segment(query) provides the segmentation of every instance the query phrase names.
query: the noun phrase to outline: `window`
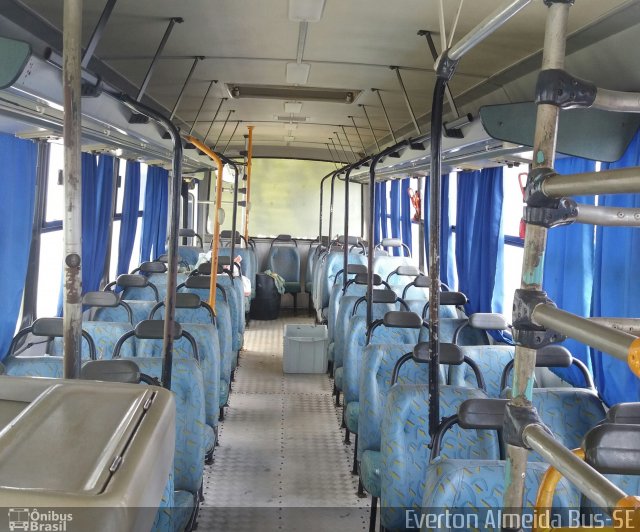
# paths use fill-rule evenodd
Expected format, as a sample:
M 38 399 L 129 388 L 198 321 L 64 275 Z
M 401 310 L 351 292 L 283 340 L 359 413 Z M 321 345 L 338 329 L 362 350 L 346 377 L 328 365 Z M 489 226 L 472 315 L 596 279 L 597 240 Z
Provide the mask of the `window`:
M 504 193 L 503 210 L 503 225 L 505 238 L 504 257 L 504 294 L 503 311 L 506 315 L 510 314 L 513 303 L 514 291 L 520 287 L 523 256 L 523 248 L 524 242 L 520 235 L 520 223 L 523 213 L 523 195 L 521 187 L 525 185 L 528 171 L 528 167 L 517 167 L 505 167 L 503 171 L 503 189 Z

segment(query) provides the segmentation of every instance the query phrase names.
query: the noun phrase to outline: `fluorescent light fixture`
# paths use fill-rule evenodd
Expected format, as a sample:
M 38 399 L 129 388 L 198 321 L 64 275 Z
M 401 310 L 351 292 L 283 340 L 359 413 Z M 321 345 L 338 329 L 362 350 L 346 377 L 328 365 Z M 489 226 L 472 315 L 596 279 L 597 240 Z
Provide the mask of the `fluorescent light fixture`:
M 309 76 L 311 64 L 305 63 L 290 62 L 286 64 L 286 79 L 288 84 L 303 85 L 307 83 Z
M 285 101 L 284 106 L 285 113 L 290 114 L 297 114 L 301 112 L 302 107 L 302 103 L 300 102 L 286 102 Z
M 295 139 L 295 137 L 293 136 L 285 136 L 284 139 L 286 142 L 293 142 Z
M 293 21 L 304 22 L 318 22 L 322 17 L 325 5 L 325 0 L 289 0 L 289 19 Z

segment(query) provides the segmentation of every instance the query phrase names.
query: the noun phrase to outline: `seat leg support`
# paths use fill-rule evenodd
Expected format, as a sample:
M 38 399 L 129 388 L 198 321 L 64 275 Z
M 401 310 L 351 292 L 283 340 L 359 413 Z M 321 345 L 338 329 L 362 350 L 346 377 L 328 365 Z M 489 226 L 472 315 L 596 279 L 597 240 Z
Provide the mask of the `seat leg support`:
M 369 532 L 375 532 L 376 530 L 377 507 L 378 499 L 377 497 L 372 497 L 371 502 L 370 515 L 369 528 Z

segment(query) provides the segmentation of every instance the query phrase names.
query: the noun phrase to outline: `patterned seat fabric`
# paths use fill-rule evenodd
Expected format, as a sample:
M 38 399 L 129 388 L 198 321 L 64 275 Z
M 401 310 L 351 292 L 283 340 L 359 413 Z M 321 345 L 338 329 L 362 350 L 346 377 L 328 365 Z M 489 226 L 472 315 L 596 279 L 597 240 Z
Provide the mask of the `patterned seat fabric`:
M 233 327 L 233 342 L 232 346 L 234 351 L 239 351 L 242 347 L 243 343 L 244 323 L 244 297 L 243 293 L 242 282 L 240 278 L 234 278 L 233 283 L 229 275 L 219 275 L 216 283 L 225 288 Z
M 160 504 L 158 508 L 152 528 L 152 532 L 165 532 L 175 530 L 173 519 L 173 509 L 175 505 L 175 497 L 173 471 L 170 471 L 169 478 L 164 490 Z
M 335 329 L 341 301 L 344 295 L 356 296 L 360 297 L 365 295 L 366 291 L 366 286 L 353 283 L 348 285 L 347 288 L 346 293 L 343 292 L 343 287 L 342 282 L 336 282 L 331 288 L 329 304 L 327 314 L 327 321 L 329 342 L 333 342 L 335 338 Z
M 345 423 L 349 431 L 358 434 L 359 403 L 358 401 L 353 401 L 348 403 L 345 409 Z
M 406 508 L 420 509 L 425 488 L 425 476 L 430 454 L 428 385 L 413 385 L 399 384 L 392 387 L 388 395 L 382 422 L 381 447 L 382 456 L 381 475 L 381 524 L 390 529 L 401 529 L 405 526 Z M 498 459 L 500 454 L 496 431 L 464 430 L 456 426 L 444 435 L 440 457 L 444 459 Z M 464 400 L 472 398 L 487 398 L 481 390 L 466 387 L 440 386 L 440 413 L 442 417 L 453 415 Z
M 500 384 L 504 367 L 514 356 L 515 347 L 502 345 L 493 345 L 489 346 L 464 346 L 461 348 L 464 355 L 472 359 L 478 366 L 485 381 L 487 396 L 494 398 L 499 398 L 501 393 Z M 467 364 L 457 366 L 451 366 L 449 369 L 449 384 L 459 386 L 464 386 L 477 387 L 477 381 L 474 373 Z
M 360 313 L 360 308 L 365 304 L 361 304 L 358 310 L 358 315 L 350 318 L 346 334 L 346 341 L 344 349 L 344 357 L 342 363 L 344 369 L 343 390 L 345 403 L 359 400 L 359 392 L 361 364 L 366 342 L 366 317 Z M 374 330 L 370 341 L 371 345 L 376 344 L 394 345 L 405 344 L 416 345 L 418 336 L 418 331 L 414 329 L 390 328 L 381 325 Z M 395 310 L 393 306 L 376 304 L 373 308 L 373 320 L 383 317 L 388 310 Z M 362 313 L 366 312 L 366 308 L 362 308 Z M 405 352 L 412 352 L 412 347 Z
M 195 246 L 179 246 L 178 251 L 179 261 L 185 262 L 191 266 L 193 266 L 198 262 L 200 254 L 204 252 L 201 247 Z
M 285 289 L 286 293 L 298 293 L 301 291 L 300 282 L 300 253 L 296 246 L 292 245 L 273 245 L 269 251 L 267 259 L 267 268 L 273 272 L 281 276 L 285 281 Z
M 398 256 L 383 256 L 376 256 L 373 261 L 373 273 L 380 275 L 381 278 L 386 281 L 388 276 L 400 266 L 409 265 L 413 265 L 408 257 Z M 398 284 L 398 282 L 403 277 L 393 276 L 390 280 L 390 284 Z M 407 278 L 410 283 L 411 278 Z
M 93 321 L 126 323 L 129 319 L 126 311 L 123 307 L 119 306 L 117 307 L 97 308 L 93 317 Z M 126 300 L 125 302 L 131 307 L 134 325 L 144 320 L 148 319 L 149 313 L 156 303 L 155 301 L 142 301 Z
M 224 388 L 228 388 L 228 383 L 220 378 L 220 357 L 218 333 L 215 327 L 211 324 L 195 324 L 183 323 L 181 327 L 195 338 L 198 349 L 199 364 L 201 368 L 203 377 L 205 398 L 206 422 L 211 428 L 218 425 L 219 402 Z M 137 357 L 161 357 L 163 341 L 159 340 L 136 339 L 125 342 L 125 346 L 130 343 L 135 344 Z M 180 358 L 193 359 L 192 347 L 186 338 L 175 340 L 173 354 L 174 358 Z M 208 451 L 212 447 L 207 447 Z
M 451 515 L 457 514 L 466 516 L 463 521 L 468 524 L 468 529 L 483 531 L 499 531 L 501 525 L 498 512 L 503 506 L 505 471 L 506 462 L 497 460 L 438 460 L 431 464 L 427 468 L 422 509 L 424 515 L 437 513 L 442 514 L 449 511 Z M 568 526 L 570 517 L 569 510 L 575 511 L 580 505 L 579 493 L 567 480 L 562 479 L 558 485 L 554 498 L 552 512 L 554 516 L 564 517 L 560 524 Z M 528 512 L 532 512 L 535 505 L 538 486 L 549 465 L 531 461 L 527 468 L 525 487 L 524 506 Z M 451 528 L 443 528 L 444 522 L 430 526 L 422 526 L 423 531 L 447 531 Z M 414 524 L 419 518 L 420 508 L 410 508 L 416 512 L 407 517 L 409 523 Z
M 555 436 L 566 448 L 573 449 L 579 447 L 585 434 L 592 428 L 602 421 L 606 416 L 603 404 L 595 393 L 587 389 L 565 388 L 533 388 L 533 404 L 537 409 L 543 421 Z M 528 457 L 532 461 L 543 461 L 537 453 L 531 452 Z
M 359 387 L 359 410 L 357 455 L 360 460 L 360 477 L 366 491 L 373 496 L 379 498 L 381 494 L 381 483 L 379 470 L 382 456 L 380 452 L 382 419 L 387 395 L 389 391 L 392 372 L 397 360 L 405 354 L 413 349 L 414 343 L 397 345 L 381 344 L 374 344 L 366 347 L 363 353 Z M 428 364 L 417 364 L 410 359 L 401 367 L 398 377 L 398 382 L 406 384 L 423 384 L 428 382 Z
M 83 329 L 91 336 L 95 343 L 97 359 L 111 359 L 115 345 L 120 337 L 132 329 L 132 325 L 127 322 L 123 323 L 91 321 L 87 321 L 82 324 Z M 63 345 L 62 338 L 55 338 L 51 343 L 49 351 L 52 356 L 63 356 Z M 134 342 L 125 342 L 121 350 L 121 357 L 135 357 L 135 346 Z M 88 359 L 88 349 L 83 347 L 83 360 Z M 82 341 L 86 344 L 86 339 Z
M 336 279 L 336 274 L 343 269 L 344 261 L 344 255 L 342 251 L 332 251 L 324 257 L 326 259 L 318 264 L 318 271 L 316 291 L 317 297 L 314 301 L 317 309 L 326 309 L 329 303 L 330 289 L 333 285 Z M 366 256 L 355 253 L 349 253 L 348 258 L 348 264 L 366 264 Z
M 33 357 L 21 356 L 12 356 L 4 359 L 3 363 L 5 367 L 5 375 L 24 377 L 38 377 L 59 378 L 63 378 L 63 358 L 56 356 L 37 356 Z
M 176 491 L 184 490 L 195 496 L 202 485 L 205 450 L 205 426 L 204 383 L 201 370 L 197 362 L 193 359 L 175 357 L 173 361 L 171 386 L 176 402 L 176 446 L 174 458 L 174 482 Z M 135 358 L 141 372 L 159 379 L 162 373 L 162 358 Z M 178 501 L 176 496 L 176 506 Z

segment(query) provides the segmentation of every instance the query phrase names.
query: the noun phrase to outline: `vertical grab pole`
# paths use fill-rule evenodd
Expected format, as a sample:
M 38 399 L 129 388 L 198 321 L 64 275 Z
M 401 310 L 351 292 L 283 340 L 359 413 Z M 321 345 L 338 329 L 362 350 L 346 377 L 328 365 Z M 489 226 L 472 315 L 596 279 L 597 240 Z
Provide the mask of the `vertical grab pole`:
M 222 179 L 224 164 L 221 158 L 202 141 L 192 136 L 187 136 L 186 140 L 191 143 L 213 160 L 217 164 L 216 181 L 216 197 L 214 221 L 214 225 L 212 239 L 211 276 L 209 300 L 209 304 L 215 311 L 218 261 L 219 238 L 220 232 L 220 222 L 219 213 L 222 203 L 222 191 L 223 181 Z
M 333 220 L 333 211 L 335 191 L 335 181 L 340 172 L 341 171 L 337 171 L 332 174 L 331 182 L 330 195 L 330 206 L 329 219 L 328 242 L 328 248 L 330 248 L 331 238 L 332 240 Z
M 251 183 L 252 168 L 253 146 L 253 130 L 255 126 L 247 126 L 248 132 L 247 166 L 247 177 L 245 201 L 246 201 L 245 210 L 245 224 L 244 231 L 245 241 L 249 242 L 249 217 L 250 205 Z
M 438 76 L 434 90 L 431 119 L 431 176 L 429 180 L 428 191 L 426 183 L 424 197 L 429 191 L 429 205 L 430 209 L 429 232 L 430 236 L 429 249 L 429 276 L 430 280 L 429 299 L 429 431 L 432 437 L 440 424 L 439 389 L 439 352 L 440 348 L 439 323 L 440 292 L 441 288 L 440 277 L 440 237 L 441 215 L 441 180 L 443 112 L 444 96 L 448 80 L 442 76 Z
M 65 254 L 63 304 L 63 347 L 64 351 L 63 372 L 64 378 L 71 379 L 79 378 L 81 365 L 82 309 L 82 272 L 81 268 L 82 246 L 82 186 L 81 163 L 81 58 L 82 15 L 83 0 L 64 0 L 63 29 L 63 69 L 64 117 L 63 135 L 64 139 L 64 196 L 65 200 L 64 229 L 64 250 Z
M 350 178 L 350 174 L 353 166 L 349 166 L 346 171 L 345 176 L 345 200 L 344 223 L 344 238 L 343 261 L 343 290 L 347 282 L 347 271 L 349 248 L 349 244 L 348 240 L 349 234 L 349 200 Z
M 320 185 L 320 199 L 319 222 L 319 238 L 320 246 L 322 243 L 322 239 L 323 217 L 323 195 L 324 197 L 323 188 L 324 184 L 327 179 L 332 176 L 335 172 L 331 172 L 322 178 Z
M 367 269 L 367 287 L 366 294 L 367 316 L 367 327 L 369 327 L 373 321 L 373 269 L 374 247 L 374 221 L 375 195 L 375 170 L 378 162 L 383 154 L 378 154 L 373 156 L 371 163 L 369 174 L 369 208 L 367 226 L 368 224 L 368 246 Z
M 542 70 L 553 69 L 562 69 L 564 65 L 568 15 L 571 4 L 557 0 L 553 0 L 548 9 L 543 53 Z M 538 104 L 534 143 L 534 153 L 532 169 L 540 167 L 553 167 L 554 163 L 559 112 L 559 107 L 547 104 Z M 539 226 L 527 225 L 523 260 L 521 289 L 536 291 L 542 288 L 544 258 L 546 245 L 547 229 Z M 528 453 L 526 449 L 507 445 L 507 458 L 504 506 L 515 513 L 519 512 L 522 506 L 527 457 Z M 511 404 L 518 406 L 531 406 L 533 379 L 536 357 L 536 349 L 516 345 Z
M 165 116 L 125 94 L 121 94 L 120 99 L 137 113 L 147 116 L 162 125 L 170 135 L 173 145 L 173 153 L 171 183 L 169 191 L 168 226 L 168 243 L 167 286 L 165 302 L 165 312 L 162 355 L 163 359 L 161 380 L 164 388 L 171 389 L 173 352 L 173 346 L 175 338 L 175 316 L 177 285 L 178 257 L 178 237 L 180 221 L 180 196 L 182 181 L 182 169 L 183 147 L 178 128 Z

